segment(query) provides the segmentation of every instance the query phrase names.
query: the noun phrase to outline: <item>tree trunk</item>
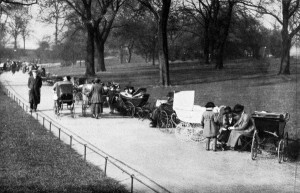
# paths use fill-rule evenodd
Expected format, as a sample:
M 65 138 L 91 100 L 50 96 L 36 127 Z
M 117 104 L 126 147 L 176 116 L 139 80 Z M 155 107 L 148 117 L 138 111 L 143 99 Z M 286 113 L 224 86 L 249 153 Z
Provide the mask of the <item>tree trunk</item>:
M 291 40 L 289 36 L 288 25 L 289 27 L 289 3 L 286 1 L 282 1 L 282 14 L 283 18 L 281 34 L 282 38 L 282 39 L 281 60 L 279 72 L 278 74 L 290 74 L 289 65 L 290 67 L 290 54 Z M 283 70 L 284 67 L 284 72 Z
M 282 39 L 282 49 L 281 58 L 280 69 L 278 74 L 290 74 L 290 53 L 291 41 L 287 36 L 286 38 L 284 34 L 282 37 L 283 41 Z
M 87 25 L 86 23 L 87 33 L 87 41 L 86 50 L 87 50 L 85 63 L 86 67 L 86 73 L 84 74 L 92 76 L 95 75 L 94 62 L 94 53 L 95 49 L 94 44 L 94 31 L 92 25 L 88 23 Z
M 26 44 L 26 39 L 24 35 L 23 37 L 23 48 L 24 52 L 26 48 L 25 42 Z
M 123 48 L 121 45 L 119 48 L 119 56 L 120 64 L 123 64 L 124 62 L 124 57 Z
M 14 48 L 16 51 L 17 47 L 17 36 L 15 36 L 14 39 Z
M 132 54 L 133 45 L 131 46 L 129 46 L 127 47 L 128 51 L 128 58 L 127 63 L 130 63 L 131 62 Z
M 225 43 L 222 44 L 222 46 L 221 44 L 217 50 L 216 64 L 216 68 L 219 69 L 223 69 L 224 66 L 223 61 L 224 51 L 224 47 Z
M 96 43 L 98 54 L 98 65 L 96 67 L 96 71 L 106 71 L 104 56 L 104 42 L 98 40 L 100 39 L 96 38 Z
M 210 44 L 209 35 L 209 24 L 207 21 L 205 24 L 204 39 L 204 51 L 203 49 L 204 53 L 205 63 L 208 64 L 210 63 L 209 48 L 210 47 L 209 42 Z
M 58 17 L 56 17 L 55 20 L 55 45 L 58 45 Z
M 219 43 L 217 57 L 216 68 L 219 69 L 223 69 L 223 60 L 225 44 L 226 43 L 229 32 L 229 30 L 231 22 L 233 8 L 236 2 L 234 1 L 228 1 L 229 4 L 228 7 L 225 23 L 222 30 L 220 30 L 219 35 Z M 223 30 L 223 34 L 222 33 Z
M 165 86 L 169 86 L 170 84 L 169 71 L 168 51 L 168 47 L 167 30 L 167 25 L 169 12 L 171 0 L 165 0 L 167 1 L 163 1 L 163 4 L 162 9 L 159 16 L 158 27 L 158 40 L 159 44 L 158 53 L 159 58 L 160 80 L 161 85 Z

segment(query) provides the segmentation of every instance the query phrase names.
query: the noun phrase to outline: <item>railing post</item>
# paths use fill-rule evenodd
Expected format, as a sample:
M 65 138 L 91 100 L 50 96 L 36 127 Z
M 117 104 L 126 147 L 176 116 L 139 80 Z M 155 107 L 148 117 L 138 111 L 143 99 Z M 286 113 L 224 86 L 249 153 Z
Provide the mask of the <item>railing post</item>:
M 44 126 L 45 121 L 45 117 L 43 117 L 43 128 L 45 128 L 45 124 Z
M 50 124 L 49 129 L 51 133 L 51 128 L 52 122 L 50 122 Z
M 72 148 L 72 140 L 73 136 L 71 134 L 70 139 L 70 148 Z
M 22 107 L 24 111 L 24 103 L 22 101 Z
M 105 177 L 107 172 L 107 167 L 108 157 L 105 157 L 105 166 L 104 171 Z
M 84 144 L 84 161 L 86 161 L 86 144 Z
M 84 145 L 84 161 L 86 161 L 86 149 L 87 145 L 85 143 Z
M 38 121 L 38 113 L 36 113 L 36 118 Z
M 134 175 L 132 173 L 131 178 L 131 193 L 133 193 L 133 185 Z
M 28 106 L 26 104 L 26 112 L 28 112 Z
M 60 141 L 61 132 L 61 128 L 58 128 L 59 132 L 59 139 Z

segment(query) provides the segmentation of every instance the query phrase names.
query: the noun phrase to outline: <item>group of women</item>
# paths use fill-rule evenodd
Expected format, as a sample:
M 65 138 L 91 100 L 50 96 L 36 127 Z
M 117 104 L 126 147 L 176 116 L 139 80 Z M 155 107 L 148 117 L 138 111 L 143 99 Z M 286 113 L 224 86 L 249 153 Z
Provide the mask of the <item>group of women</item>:
M 233 110 L 228 105 L 224 110 L 222 117 L 222 123 L 219 122 L 218 115 L 213 112 L 213 109 L 215 106 L 213 102 L 209 102 L 205 105 L 206 109 L 201 118 L 201 128 L 203 128 L 203 134 L 206 139 L 206 150 L 210 150 L 217 151 L 217 140 L 221 143 L 222 150 L 231 149 L 235 150 L 238 146 L 242 145 L 240 139 L 241 136 L 252 136 L 255 127 L 254 123 L 249 114 L 245 113 L 243 105 L 237 104 L 234 106 Z

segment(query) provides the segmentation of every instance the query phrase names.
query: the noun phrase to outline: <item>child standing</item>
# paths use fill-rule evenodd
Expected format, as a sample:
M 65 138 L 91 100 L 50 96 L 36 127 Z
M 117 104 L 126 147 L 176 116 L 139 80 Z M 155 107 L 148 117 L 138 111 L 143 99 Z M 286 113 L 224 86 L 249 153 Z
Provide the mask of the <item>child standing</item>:
M 218 121 L 218 115 L 213 112 L 213 109 L 215 106 L 213 102 L 209 102 L 204 106 L 206 107 L 206 111 L 202 114 L 200 127 L 204 129 L 203 132 L 204 137 L 206 137 L 206 150 L 209 151 L 210 149 L 210 143 L 211 139 L 213 141 L 213 145 L 212 150 L 215 151 L 216 151 L 217 140 L 218 130 L 219 132 Z

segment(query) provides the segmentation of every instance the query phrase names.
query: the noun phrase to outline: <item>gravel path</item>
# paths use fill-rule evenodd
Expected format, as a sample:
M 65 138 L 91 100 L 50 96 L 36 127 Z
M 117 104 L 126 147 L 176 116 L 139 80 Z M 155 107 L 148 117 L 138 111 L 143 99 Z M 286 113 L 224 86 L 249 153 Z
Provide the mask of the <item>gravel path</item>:
M 163 133 L 157 129 L 149 128 L 149 121 L 143 121 L 136 119 L 108 115 L 108 109 L 104 109 L 104 114 L 103 118 L 97 120 L 90 117 L 81 117 L 81 104 L 76 104 L 76 118 L 71 118 L 68 111 L 64 111 L 62 116 L 58 118 L 53 113 L 52 87 L 43 85 L 41 92 L 42 96 L 38 111 L 49 117 L 64 128 L 71 132 L 75 139 L 78 136 L 89 146 L 93 146 L 104 151 L 110 155 L 135 169 L 165 188 L 163 189 L 146 180 L 145 177 L 117 162 L 120 166 L 133 173 L 139 178 L 144 179 L 152 186 L 160 191 L 181 192 L 300 192 L 300 175 L 297 171 L 297 164 L 288 162 L 279 165 L 274 156 L 268 154 L 258 155 L 258 160 L 252 161 L 248 152 L 241 153 L 232 151 L 220 152 L 209 152 L 205 151 L 203 143 L 184 142 L 179 140 L 172 134 Z M 19 72 L 14 75 L 10 73 L 3 73 L 0 77 L 0 81 L 10 89 L 16 91 L 24 101 L 28 101 L 28 94 L 27 83 L 28 75 Z M 130 178 L 124 174 L 113 171 L 112 167 L 108 166 L 108 175 L 115 178 L 128 185 L 130 184 Z M 87 155 L 87 160 L 96 165 L 103 167 L 103 159 L 88 150 Z M 74 143 L 73 148 L 82 154 L 83 150 L 82 145 Z M 144 188 L 136 183 L 135 190 L 148 192 L 150 190 Z M 69 137 L 62 138 L 68 143 Z

